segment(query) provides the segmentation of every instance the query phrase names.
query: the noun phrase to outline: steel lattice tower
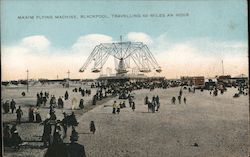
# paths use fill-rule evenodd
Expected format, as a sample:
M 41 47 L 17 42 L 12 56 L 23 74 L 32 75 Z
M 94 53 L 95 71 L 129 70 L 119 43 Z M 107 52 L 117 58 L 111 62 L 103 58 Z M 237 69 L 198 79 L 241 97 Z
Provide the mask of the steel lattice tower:
M 122 42 L 112 43 L 102 43 L 96 46 L 95 47 L 89 56 L 84 64 L 79 71 L 84 72 L 89 64 L 93 61 L 94 61 L 94 67 L 92 68 L 92 72 L 96 73 L 100 72 L 109 57 L 113 57 L 115 61 L 115 63 L 117 74 L 120 74 L 127 73 L 131 63 L 132 62 L 135 64 L 137 69 L 141 72 L 146 73 L 150 72 L 154 69 L 157 73 L 162 71 L 156 60 L 150 51 L 146 44 L 144 44 L 141 42 L 124 42 L 120 41 Z

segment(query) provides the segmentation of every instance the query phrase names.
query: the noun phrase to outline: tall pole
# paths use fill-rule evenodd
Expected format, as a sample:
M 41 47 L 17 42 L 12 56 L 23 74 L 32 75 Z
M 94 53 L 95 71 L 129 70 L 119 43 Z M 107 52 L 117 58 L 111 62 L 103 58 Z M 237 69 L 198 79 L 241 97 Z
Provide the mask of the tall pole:
M 70 75 L 70 71 L 68 70 L 67 74 L 68 72 L 68 89 L 69 87 Z
M 29 73 L 28 68 L 26 72 L 27 72 L 27 93 L 29 89 L 29 87 L 28 74 Z
M 120 35 L 121 48 L 121 58 L 122 56 L 122 35 Z
M 222 61 L 222 73 L 224 77 L 224 70 L 223 59 Z
M 67 74 L 68 72 L 68 79 L 70 79 L 70 71 L 68 70 Z

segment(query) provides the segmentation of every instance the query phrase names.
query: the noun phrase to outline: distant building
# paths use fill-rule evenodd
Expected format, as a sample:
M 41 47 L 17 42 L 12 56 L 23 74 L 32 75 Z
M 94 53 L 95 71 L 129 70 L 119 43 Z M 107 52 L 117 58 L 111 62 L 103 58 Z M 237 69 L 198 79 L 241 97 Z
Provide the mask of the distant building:
M 237 76 L 230 78 L 230 79 L 232 83 L 237 85 L 240 84 L 248 84 L 248 80 L 249 81 L 247 76 L 243 74 Z
M 96 80 L 100 81 L 117 82 L 117 81 L 124 82 L 129 81 L 133 82 L 140 81 L 161 81 L 165 80 L 165 77 L 147 77 L 146 75 L 142 74 L 124 74 L 122 75 L 109 75 L 111 76 L 103 75 L 101 76 Z
M 203 76 L 185 76 L 181 77 L 182 86 L 183 85 L 185 85 L 199 87 L 204 87 L 205 83 L 205 77 Z
M 231 79 L 231 75 L 220 75 L 222 76 L 217 76 L 217 78 L 218 84 L 223 85 L 227 87 L 231 87 L 232 85 Z

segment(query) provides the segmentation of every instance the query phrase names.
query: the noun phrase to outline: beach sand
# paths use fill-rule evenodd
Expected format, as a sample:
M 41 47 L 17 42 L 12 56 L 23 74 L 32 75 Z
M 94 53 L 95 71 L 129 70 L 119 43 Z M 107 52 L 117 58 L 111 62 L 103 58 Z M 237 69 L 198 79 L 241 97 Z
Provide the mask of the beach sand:
M 112 114 L 112 104 L 115 99 L 117 102 L 124 101 L 114 97 L 107 98 L 92 108 L 87 111 L 79 110 L 74 110 L 79 124 L 76 129 L 79 133 L 79 143 L 84 145 L 87 157 L 223 157 L 244 157 L 248 156 L 248 146 L 249 105 L 248 96 L 241 96 L 238 98 L 232 98 L 237 88 L 230 88 L 222 95 L 220 94 L 216 97 L 210 95 L 206 90 L 202 92 L 198 90 L 194 93 L 189 93 L 188 90 L 183 90 L 183 94 L 187 99 L 187 104 L 177 104 L 171 104 L 171 99 L 173 96 L 177 97 L 179 93 L 180 87 L 156 90 L 150 91 L 145 89 L 134 91 L 136 110 L 133 112 L 126 99 L 126 108 L 121 109 L 120 114 Z M 28 108 L 30 104 L 36 105 L 36 93 L 41 91 L 48 91 L 57 97 L 64 95 L 65 91 L 68 90 L 70 99 L 65 102 L 65 109 L 56 109 L 56 114 L 59 120 L 63 118 L 62 112 L 71 113 L 71 98 L 76 97 L 78 101 L 81 98 L 80 93 L 72 93 L 73 87 L 67 89 L 57 85 L 48 85 L 46 86 L 30 87 L 30 92 L 23 98 L 20 92 L 25 91 L 25 87 L 13 88 L 2 87 L 2 100 L 14 98 L 17 102 L 17 106 L 21 105 L 24 113 L 23 120 L 27 122 L 28 116 Z M 42 136 L 43 126 L 35 123 L 21 123 L 17 128 L 22 139 L 27 140 L 39 140 L 38 136 Z M 31 142 L 29 147 L 23 147 L 16 152 L 6 149 L 4 155 L 9 157 L 14 156 L 26 157 L 30 156 L 43 156 L 46 149 L 38 147 L 43 144 L 40 142 Z M 144 99 L 147 94 L 151 100 L 153 95 L 159 95 L 161 104 L 159 112 L 154 113 L 148 112 L 148 108 L 144 104 Z M 8 113 L 10 114 L 2 114 L 3 122 L 15 121 L 17 115 Z M 43 107 L 39 108 L 43 121 L 49 111 L 48 104 L 47 107 Z M 96 127 L 95 135 L 89 132 L 89 124 L 92 119 L 95 123 Z M 95 90 L 94 88 L 90 97 L 84 97 L 85 105 L 90 103 Z M 72 129 L 69 129 L 67 138 L 63 141 L 69 142 L 69 137 Z M 194 143 L 198 143 L 198 147 L 194 147 Z

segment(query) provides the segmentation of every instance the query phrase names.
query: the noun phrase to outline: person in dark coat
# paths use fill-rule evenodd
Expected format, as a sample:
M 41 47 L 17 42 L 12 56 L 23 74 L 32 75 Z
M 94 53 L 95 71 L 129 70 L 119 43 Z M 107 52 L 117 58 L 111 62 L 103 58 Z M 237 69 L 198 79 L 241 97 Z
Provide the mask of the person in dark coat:
M 68 123 L 68 117 L 66 113 L 64 112 L 63 111 L 64 118 L 62 120 L 61 124 L 63 128 L 64 132 L 64 139 L 67 135 L 67 131 L 68 127 L 69 123 L 68 125 L 69 121 Z
M 178 99 L 180 105 L 181 103 L 181 96 L 179 94 Z
M 66 101 L 67 100 L 68 100 L 69 95 L 67 91 L 66 91 L 64 96 Z
M 144 104 L 147 105 L 148 105 L 148 95 L 147 97 L 146 95 Z
M 64 103 L 61 97 L 59 97 L 58 100 L 58 108 L 63 108 L 64 107 Z
M 172 97 L 172 104 L 175 104 L 176 98 L 174 97 Z
M 96 95 L 93 96 L 92 105 L 96 105 L 96 103 L 98 96 Z
M 16 111 L 17 117 L 17 121 L 20 125 L 21 121 L 21 118 L 23 114 L 23 113 L 20 106 L 19 107 Z
M 11 142 L 12 146 L 16 149 L 19 149 L 20 147 L 21 142 L 22 144 L 22 140 L 17 131 L 18 130 L 14 131 L 14 132 L 11 138 Z
M 11 104 L 10 102 L 10 106 L 12 114 L 13 114 L 15 109 L 16 109 L 16 103 L 12 98 Z
M 37 101 L 36 106 L 39 106 L 40 104 L 40 96 L 38 92 L 36 96 L 37 96 Z
M 132 107 L 132 101 L 133 103 L 132 97 L 130 94 L 129 99 L 129 107 Z
M 45 107 L 47 102 L 47 98 L 46 94 L 47 94 L 46 92 L 44 97 L 43 95 L 42 102 L 43 100 L 43 104 Z
M 120 102 L 121 103 L 117 105 L 117 110 L 116 111 L 118 115 L 120 112 L 120 110 L 122 103 Z
M 50 145 L 50 136 L 52 129 L 51 128 L 50 119 L 49 114 L 42 124 L 44 125 L 43 133 L 42 138 L 43 143 L 44 141 L 44 147 L 48 147 L 46 146 Z
M 33 122 L 34 120 L 34 110 L 30 105 L 29 112 L 29 122 Z
M 53 144 L 50 145 L 47 150 L 44 156 L 45 157 L 70 157 L 68 153 L 66 143 L 65 145 L 60 137 L 60 134 L 57 132 L 55 132 L 54 137 Z
M 78 124 L 78 123 L 75 116 L 74 112 L 73 111 L 71 115 L 69 115 L 68 120 L 69 125 L 73 127 L 73 126 L 77 126 Z
M 91 121 L 90 124 L 90 132 L 92 132 L 94 134 L 96 130 L 94 121 Z
M 186 97 L 184 97 L 184 102 L 186 105 Z
M 3 108 L 5 113 L 9 113 L 10 108 L 10 104 L 8 99 L 3 105 Z
M 135 108 L 135 102 L 133 100 L 132 105 L 132 109 L 134 112 Z
M 10 125 L 5 125 L 4 123 L 4 125 L 3 128 L 4 126 L 3 131 L 3 143 L 5 147 L 6 147 L 10 146 L 11 142 L 10 140 L 11 138 L 11 132 L 9 126 Z
M 36 118 L 36 123 L 38 123 L 42 122 L 42 121 L 39 110 L 38 111 L 38 107 L 35 112 Z
M 85 100 L 81 99 L 79 105 L 80 109 L 83 109 L 84 107 L 84 103 L 83 105 L 84 101 Z
M 79 137 L 77 132 L 75 130 L 70 137 L 70 139 L 71 143 L 69 144 L 67 148 L 68 148 L 68 152 L 70 157 L 86 157 L 85 149 L 83 145 L 77 143 Z

